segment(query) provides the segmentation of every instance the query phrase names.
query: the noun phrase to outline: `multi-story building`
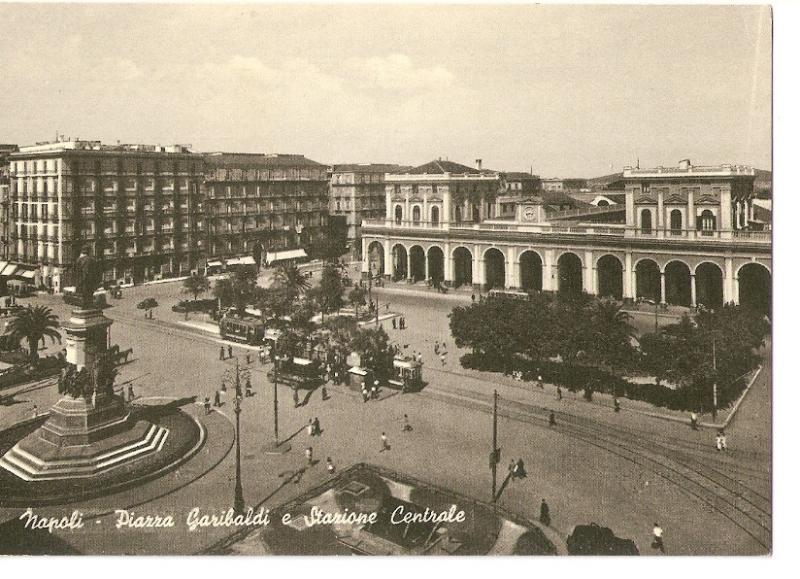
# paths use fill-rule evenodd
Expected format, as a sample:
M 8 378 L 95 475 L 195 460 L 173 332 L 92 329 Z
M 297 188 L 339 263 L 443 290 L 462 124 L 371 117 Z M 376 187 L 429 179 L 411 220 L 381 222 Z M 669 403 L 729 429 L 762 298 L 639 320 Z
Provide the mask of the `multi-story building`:
M 675 168 L 624 169 L 626 204 L 550 211 L 541 195 L 516 200 L 514 215 L 494 215 L 492 208 L 503 178 L 499 173 L 474 170 L 454 164 L 431 163 L 402 175 L 386 175 L 387 210 L 383 219 L 365 221 L 362 226 L 363 273 L 378 272 L 396 279 L 439 279 L 454 286 L 471 284 L 484 288 L 504 288 L 569 293 L 580 292 L 629 300 L 641 298 L 690 307 L 702 304 L 713 308 L 727 302 L 753 304 L 768 311 L 771 301 L 771 237 L 761 223 L 753 223 L 753 168 L 738 166 L 699 167 L 685 161 Z
M 104 145 L 97 141 L 68 140 L 22 147 L 10 156 L 10 260 L 40 266 L 40 283 L 57 291 L 71 284 L 71 265 L 86 245 L 102 264 L 104 280 L 139 281 L 191 271 L 206 252 L 206 229 L 202 199 L 203 159 L 183 146 L 158 147 L 143 145 Z
M 389 164 L 343 164 L 333 166 L 331 172 L 329 210 L 331 220 L 344 217 L 343 226 L 346 230 L 346 237 L 348 248 L 356 259 L 361 258 L 361 224 L 363 219 L 373 219 L 381 217 L 385 212 L 385 201 L 384 178 L 387 173 L 399 173 L 410 168 L 404 166 Z
M 547 178 L 542 180 L 543 189 L 546 191 L 579 191 L 587 188 L 588 184 L 586 179 L 576 178 L 569 178 L 565 179 L 557 178 Z
M 275 254 L 284 250 L 312 248 L 322 235 L 327 224 L 328 208 L 328 167 L 299 155 L 276 154 L 206 153 L 205 185 L 208 226 L 209 254 L 216 257 L 252 256 L 259 264 L 265 253 Z
M 11 144 L 0 144 L 0 259 L 6 260 L 8 255 L 8 239 L 10 182 L 9 177 L 10 163 L 9 159 L 10 155 L 18 150 L 18 146 Z

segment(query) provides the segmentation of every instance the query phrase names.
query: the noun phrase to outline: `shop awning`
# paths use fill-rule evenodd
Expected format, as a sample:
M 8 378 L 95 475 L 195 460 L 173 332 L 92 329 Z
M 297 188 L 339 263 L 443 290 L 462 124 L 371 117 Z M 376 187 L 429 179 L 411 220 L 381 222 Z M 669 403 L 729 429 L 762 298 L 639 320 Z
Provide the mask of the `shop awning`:
M 19 274 L 22 278 L 34 280 L 36 272 L 32 270 L 27 270 L 19 273 Z
M 256 264 L 255 259 L 251 256 L 246 256 L 241 258 L 240 259 L 239 261 L 240 265 L 254 265 Z
M 16 271 L 18 267 L 17 265 L 12 263 L 8 263 L 0 273 L 0 275 L 9 276 L 13 275 L 15 271 Z
M 226 266 L 237 265 L 241 264 L 240 263 L 240 259 L 238 258 L 231 258 L 226 260 Z
M 2 273 L 3 269 L 8 265 L 8 261 L 0 261 L 0 273 Z
M 279 252 L 267 252 L 266 257 L 267 264 L 272 264 L 272 263 L 285 260 L 307 258 L 307 255 L 304 249 L 296 249 L 294 250 L 290 250 Z
M 213 260 L 215 261 L 210 261 L 207 263 L 207 267 L 220 267 L 223 265 L 221 261 Z

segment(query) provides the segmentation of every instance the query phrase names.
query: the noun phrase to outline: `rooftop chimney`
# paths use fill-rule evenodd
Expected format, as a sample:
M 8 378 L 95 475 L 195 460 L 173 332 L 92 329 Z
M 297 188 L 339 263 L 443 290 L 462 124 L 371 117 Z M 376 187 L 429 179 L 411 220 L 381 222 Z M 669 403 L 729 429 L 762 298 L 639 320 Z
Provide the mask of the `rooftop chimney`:
M 475 162 L 478 170 L 481 170 L 482 166 L 482 159 L 476 159 Z
M 683 159 L 679 161 L 679 168 L 685 170 L 689 169 L 691 167 L 691 163 L 690 159 Z

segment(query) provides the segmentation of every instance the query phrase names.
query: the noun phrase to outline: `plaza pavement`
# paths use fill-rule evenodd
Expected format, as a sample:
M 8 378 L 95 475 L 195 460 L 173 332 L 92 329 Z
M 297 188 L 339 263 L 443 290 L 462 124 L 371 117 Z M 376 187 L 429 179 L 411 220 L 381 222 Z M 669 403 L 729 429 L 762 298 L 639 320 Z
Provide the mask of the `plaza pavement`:
M 459 369 L 446 318 L 453 301 L 386 295 L 392 310 L 403 312 L 410 328 L 402 332 L 384 324 L 393 339 L 423 353 L 430 393 L 388 396 L 368 404 L 344 387 L 329 387 L 330 399 L 323 402 L 316 391 L 299 410 L 292 407 L 290 389 L 279 386 L 281 436 L 291 438 L 292 451 L 280 456 L 263 452 L 272 438 L 272 397 L 265 367 L 252 365 L 255 396 L 245 400 L 241 417 L 244 492 L 247 504 L 279 505 L 325 479 L 324 460 L 329 455 L 340 469 L 357 462 L 372 462 L 486 500 L 491 486 L 488 463 L 491 435 L 491 415 L 437 398 L 437 390 L 453 396 L 498 390 L 503 399 L 527 404 L 533 413 L 550 406 L 554 396 L 506 383 L 498 376 Z M 542 497 L 550 504 L 554 528 L 565 537 L 575 525 L 594 522 L 611 527 L 619 536 L 634 539 L 643 554 L 650 554 L 649 535 L 654 520 L 664 527 L 668 554 L 763 554 L 766 550 L 721 513 L 643 465 L 585 443 L 542 423 L 500 418 L 499 434 L 502 453 L 500 478 L 509 459 L 523 457 L 529 476 L 508 486 L 500 500 L 503 506 L 535 519 Z M 174 284 L 132 288 L 105 313 L 114 320 L 111 342 L 134 348 L 134 362 L 121 367 L 118 384 L 132 380 L 137 396 L 209 396 L 218 387 L 223 371 L 233 363 L 218 361 L 219 342 L 211 335 L 191 329 L 174 329 L 183 316 L 168 310 L 180 297 Z M 231 532 L 228 528 L 189 533 L 182 526 L 181 519 L 195 505 L 212 512 L 232 505 L 234 458 L 229 452 L 216 467 L 196 481 L 157 499 L 170 486 L 160 480 L 85 505 L 94 510 L 132 507 L 139 514 L 174 514 L 179 525 L 169 535 L 156 531 L 113 531 L 112 516 L 106 515 L 92 533 L 67 532 L 62 537 L 82 551 L 96 553 L 139 553 L 160 554 L 196 552 Z M 601 405 L 566 398 L 557 411 L 623 427 L 646 441 L 676 440 L 689 446 L 699 462 L 714 464 L 759 489 L 769 484 L 769 424 L 764 421 L 763 398 L 755 395 L 769 389 L 769 372 L 763 373 L 730 430 L 731 456 L 717 457 L 711 449 L 712 434 L 630 412 L 616 414 Z M 58 399 L 54 386 L 13 393 L 16 404 L 0 407 L 0 427 L 26 417 L 34 401 L 43 410 Z M 215 462 L 211 457 L 230 447 L 231 435 L 229 431 L 209 439 L 208 448 L 173 475 L 190 480 Z M 434 339 L 447 342 L 450 353 L 446 371 L 434 371 L 432 345 Z M 296 484 L 286 475 L 304 467 L 303 449 L 311 444 L 320 463 L 308 469 Z M 134 305 L 146 297 L 155 297 L 161 304 L 152 323 Z M 309 439 L 302 427 L 318 415 L 323 429 L 322 437 Z M 69 310 L 58 297 L 44 296 L 33 300 L 51 305 L 63 319 Z M 393 449 L 380 453 L 380 432 L 386 431 Z M 403 413 L 407 413 L 415 430 L 407 434 L 400 431 Z M 1 510 L 2 521 L 18 515 L 18 510 Z M 231 404 L 225 404 L 219 411 L 231 418 Z M 233 347 L 242 364 L 244 349 Z M 752 474 L 764 471 L 768 479 Z M 53 510 L 62 513 L 72 506 Z

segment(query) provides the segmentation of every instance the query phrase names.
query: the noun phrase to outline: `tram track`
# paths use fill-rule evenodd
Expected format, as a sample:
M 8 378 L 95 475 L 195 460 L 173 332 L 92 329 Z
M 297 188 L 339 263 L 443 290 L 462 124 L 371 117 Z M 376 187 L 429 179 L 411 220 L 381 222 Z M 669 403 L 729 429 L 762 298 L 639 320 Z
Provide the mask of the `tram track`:
M 712 468 L 705 468 L 692 458 L 671 452 L 665 454 L 662 446 L 643 439 L 634 433 L 629 436 L 621 436 L 615 429 L 593 422 L 588 426 L 581 423 L 581 419 L 568 414 L 559 413 L 559 419 L 555 430 L 582 442 L 615 455 L 655 474 L 670 482 L 686 494 L 698 500 L 730 521 L 768 551 L 771 546 L 771 506 L 768 498 L 737 480 Z M 424 391 L 423 395 L 447 404 L 456 405 L 489 414 L 492 410 L 492 397 L 469 391 L 454 392 L 429 388 Z M 539 408 L 519 402 L 501 399 L 497 412 L 502 416 L 516 421 L 548 428 L 546 415 Z

